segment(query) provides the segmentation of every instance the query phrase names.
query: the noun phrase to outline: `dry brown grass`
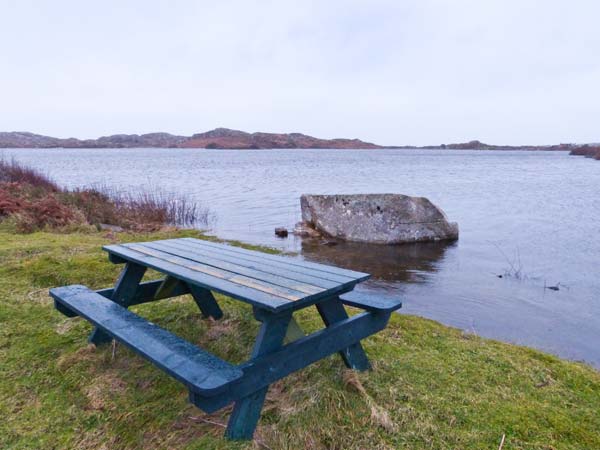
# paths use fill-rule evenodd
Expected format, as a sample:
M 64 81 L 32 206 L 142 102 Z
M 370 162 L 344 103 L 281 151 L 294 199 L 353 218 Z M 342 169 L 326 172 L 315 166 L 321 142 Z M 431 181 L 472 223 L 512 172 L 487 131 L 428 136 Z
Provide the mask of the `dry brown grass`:
M 358 377 L 356 372 L 351 370 L 346 370 L 343 375 L 343 379 L 346 386 L 353 388 L 362 396 L 370 408 L 372 425 L 378 426 L 391 433 L 397 432 L 397 424 L 393 422 L 388 411 L 383 407 L 377 404 L 371 396 L 370 396 Z
M 96 186 L 91 188 L 73 190 L 65 194 L 65 201 L 83 212 L 87 221 L 92 224 L 106 224 L 119 226 L 127 229 L 139 231 L 150 231 L 159 229 L 166 225 L 188 226 L 193 225 L 209 226 L 213 216 L 208 208 L 202 207 L 184 195 L 179 195 L 161 190 L 158 186 L 143 192 L 124 192 L 105 186 Z
M 0 183 L 22 183 L 41 188 L 47 191 L 55 192 L 59 192 L 59 187 L 44 174 L 36 170 L 19 163 L 13 159 L 9 161 L 0 157 Z
M 134 231 L 154 231 L 167 226 L 186 226 L 197 225 L 208 227 L 215 218 L 208 208 L 201 206 L 186 196 L 166 192 L 157 187 L 147 191 L 134 193 L 118 191 L 105 186 L 70 190 L 61 189 L 45 175 L 14 161 L 7 161 L 0 159 L 0 221 L 10 222 L 16 232 L 29 233 L 47 228 L 54 229 L 64 229 L 84 225 L 95 225 L 99 227 L 104 224 L 115 226 Z
M 109 409 L 113 410 L 117 407 L 114 401 L 115 397 L 122 395 L 125 391 L 128 385 L 119 376 L 116 371 L 110 371 L 102 374 L 90 380 L 84 391 L 89 403 L 89 408 L 96 410 L 105 410 Z

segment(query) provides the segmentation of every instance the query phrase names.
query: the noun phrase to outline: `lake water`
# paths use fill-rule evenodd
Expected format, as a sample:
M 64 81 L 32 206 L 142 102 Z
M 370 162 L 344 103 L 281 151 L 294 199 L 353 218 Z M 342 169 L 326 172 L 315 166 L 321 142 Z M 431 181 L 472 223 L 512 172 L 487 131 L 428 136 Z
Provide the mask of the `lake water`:
M 421 315 L 480 335 L 531 346 L 600 367 L 600 162 L 569 156 L 563 152 L 426 151 L 418 150 L 254 150 L 250 151 L 179 149 L 21 149 L 3 151 L 4 156 L 16 158 L 45 172 L 62 185 L 72 187 L 101 183 L 128 190 L 157 185 L 168 191 L 187 193 L 217 214 L 212 232 L 219 236 L 298 252 L 305 258 L 372 273 L 375 278 L 358 288 L 367 295 L 400 296 L 404 304 L 402 313 Z M 291 228 L 300 218 L 299 196 L 303 193 L 387 193 L 427 196 L 460 225 L 460 241 L 450 244 L 424 244 L 388 247 L 350 244 L 327 246 L 293 237 L 278 239 L 272 231 L 279 226 Z M 521 277 L 497 277 L 512 267 L 521 269 Z M 559 292 L 544 288 L 559 285 Z

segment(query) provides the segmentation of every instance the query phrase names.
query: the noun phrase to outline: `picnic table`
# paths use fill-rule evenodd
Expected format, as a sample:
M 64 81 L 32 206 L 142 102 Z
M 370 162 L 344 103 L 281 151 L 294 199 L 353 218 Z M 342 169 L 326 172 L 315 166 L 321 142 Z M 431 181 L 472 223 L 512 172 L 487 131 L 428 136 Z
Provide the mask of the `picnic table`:
M 270 384 L 338 351 L 347 367 L 357 370 L 366 370 L 371 366 L 359 341 L 385 328 L 392 312 L 401 307 L 400 301 L 358 296 L 351 292 L 357 284 L 369 278 L 368 274 L 283 256 L 273 255 L 194 238 L 180 238 L 155 241 L 103 246 L 113 264 L 125 264 L 114 287 L 95 291 L 79 284 L 50 289 L 56 309 L 68 317 L 81 316 L 95 326 L 88 340 L 96 345 L 109 343 L 114 339 L 124 344 L 184 384 L 189 391 L 189 401 L 209 414 L 234 402 L 234 406 L 225 434 L 230 439 L 252 439 Z M 219 320 L 224 314 L 212 293 L 216 292 L 252 305 L 254 318 L 262 323 L 249 360 L 242 364 L 234 365 L 154 324 L 126 309 L 134 305 L 190 294 L 204 316 Z M 293 312 L 315 305 L 326 327 L 309 335 L 303 335 L 293 318 Z M 165 274 L 160 280 L 141 282 L 148 268 Z M 362 309 L 361 313 L 349 317 L 344 305 Z

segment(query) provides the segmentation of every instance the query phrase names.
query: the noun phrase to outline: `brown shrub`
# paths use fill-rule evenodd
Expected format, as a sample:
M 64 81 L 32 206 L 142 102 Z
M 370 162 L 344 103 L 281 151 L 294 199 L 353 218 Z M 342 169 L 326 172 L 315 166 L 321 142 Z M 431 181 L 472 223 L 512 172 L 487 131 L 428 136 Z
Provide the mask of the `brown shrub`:
M 58 186 L 45 175 L 34 169 L 28 167 L 14 160 L 8 161 L 4 159 L 0 159 L 0 182 L 5 183 L 12 183 L 27 184 L 31 186 L 42 188 L 47 191 L 56 192 L 60 190 Z
M 12 217 L 19 232 L 31 232 L 48 227 L 53 228 L 61 228 L 66 226 L 85 222 L 83 215 L 77 210 L 69 207 L 60 201 L 53 192 L 45 191 L 39 187 L 21 183 L 12 182 L 8 183 L 0 183 L 0 218 Z
M 166 193 L 157 188 L 142 193 L 124 193 L 105 187 L 68 190 L 61 189 L 44 175 L 17 162 L 0 159 L 0 220 L 7 217 L 12 217 L 19 231 L 30 232 L 47 227 L 59 228 L 74 224 L 88 223 L 94 225 L 105 224 L 116 225 L 126 229 L 141 231 L 156 230 L 166 225 L 190 225 L 198 223 L 208 225 L 212 216 L 208 208 L 199 208 L 196 204 L 185 197 Z
M 600 155 L 600 147 L 596 146 L 592 146 L 585 144 L 587 145 L 582 145 L 571 150 L 570 155 L 585 156 L 590 158 L 594 158 L 598 159 L 597 156 Z
M 16 197 L 7 189 L 3 189 L 0 186 L 0 217 L 7 216 L 18 212 L 23 209 L 24 205 L 24 201 Z
M 36 225 L 41 228 L 47 226 L 54 228 L 59 228 L 71 224 L 81 217 L 76 212 L 60 202 L 55 196 L 50 195 L 46 197 L 35 201 L 31 203 L 27 211 L 35 220 Z
M 211 212 L 206 208 L 201 208 L 196 204 L 185 197 L 167 193 L 157 188 L 142 193 L 124 193 L 104 186 L 92 188 L 72 190 L 63 194 L 65 201 L 83 212 L 88 222 L 92 224 L 109 224 L 140 231 L 156 230 L 165 225 L 188 225 L 199 223 L 208 225 L 211 218 Z
M 122 226 L 120 222 L 116 206 L 107 195 L 93 189 L 85 189 L 81 190 L 77 189 L 69 192 L 64 192 L 62 196 L 64 202 L 80 210 L 85 217 L 88 223 L 96 225 L 104 223 Z

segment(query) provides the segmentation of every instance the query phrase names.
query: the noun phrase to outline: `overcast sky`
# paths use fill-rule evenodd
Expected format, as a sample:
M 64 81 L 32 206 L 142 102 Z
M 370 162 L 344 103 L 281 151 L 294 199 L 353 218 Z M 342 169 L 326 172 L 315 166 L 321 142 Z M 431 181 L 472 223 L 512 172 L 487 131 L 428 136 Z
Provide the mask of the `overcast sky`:
M 163 131 L 187 135 L 221 126 L 249 131 L 301 132 L 321 137 L 355 137 L 383 144 L 436 144 L 476 139 L 492 143 L 523 144 L 600 141 L 600 0 L 519 0 L 261 1 L 50 1 L 0 0 L 0 131 L 29 131 L 61 137 L 91 138 L 106 134 Z

